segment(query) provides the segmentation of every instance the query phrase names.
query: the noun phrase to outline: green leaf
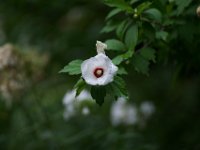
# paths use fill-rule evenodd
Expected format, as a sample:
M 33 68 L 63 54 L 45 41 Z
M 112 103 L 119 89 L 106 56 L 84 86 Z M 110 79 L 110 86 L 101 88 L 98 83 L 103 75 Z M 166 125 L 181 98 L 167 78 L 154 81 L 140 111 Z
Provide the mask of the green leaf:
M 119 76 L 115 76 L 114 80 L 115 81 L 110 84 L 110 88 L 112 89 L 114 96 L 119 97 L 123 97 L 128 98 L 128 93 L 126 88 L 126 84 L 124 80 L 120 77 Z
M 108 14 L 106 18 L 106 20 L 107 20 L 121 12 L 122 10 L 118 8 L 116 8 L 114 9 L 108 13 Z
M 104 27 L 102 28 L 100 32 L 103 33 L 108 33 L 113 31 L 117 28 L 118 24 L 117 24 L 112 21 L 108 21 Z
M 119 51 L 124 51 L 126 48 L 124 44 L 120 41 L 115 39 L 109 39 L 111 40 L 107 40 L 105 43 L 107 44 L 108 48 L 106 49 Z
M 124 60 L 123 55 L 120 55 L 116 56 L 116 57 L 112 59 L 113 64 L 118 65 Z
M 151 61 L 155 62 L 155 50 L 151 48 L 146 47 L 146 48 L 141 49 L 140 51 L 141 57 L 142 55 L 145 59 L 149 60 L 153 60 Z
M 166 41 L 168 36 L 168 32 L 162 31 L 158 31 L 160 32 L 156 32 L 156 38 L 158 39 L 162 39 L 160 40 Z
M 193 1 L 191 0 L 174 0 L 177 6 L 178 6 L 177 11 L 177 15 L 181 15 L 179 14 L 183 13 L 184 9 L 189 6 L 189 4 Z
M 136 2 L 140 0 L 131 0 L 130 3 L 130 4 L 134 4 Z
M 149 67 L 149 61 L 139 54 L 135 55 L 134 54 L 133 60 L 133 64 L 135 68 L 135 70 L 144 74 L 148 75 Z
M 134 51 L 132 50 L 127 51 L 126 53 L 119 55 L 112 59 L 112 62 L 116 65 L 118 65 L 123 62 L 123 61 L 128 59 L 132 57 L 134 53 Z
M 145 9 L 149 8 L 152 3 L 150 2 L 144 2 L 137 7 L 138 14 L 141 14 Z
M 121 66 L 122 67 L 118 67 L 118 69 L 117 74 L 122 75 L 127 75 L 128 73 L 125 69 L 125 68 Z
M 92 98 L 95 99 L 96 103 L 100 105 L 100 106 L 104 103 L 104 99 L 106 95 L 106 91 L 105 87 L 101 86 L 92 86 L 91 88 L 91 92 L 90 90 Z
M 71 75 L 77 75 L 81 73 L 81 65 L 83 61 L 81 60 L 76 60 L 72 61 L 61 70 L 60 69 L 59 73 L 69 73 Z
M 162 16 L 161 12 L 157 9 L 155 8 L 150 8 L 152 9 L 147 9 L 149 10 L 144 11 L 145 16 L 150 19 L 157 21 L 157 22 L 161 22 L 162 20 Z
M 134 50 L 128 50 L 127 52 L 123 54 L 124 61 L 125 60 L 126 60 L 132 57 L 134 53 Z
M 121 9 L 122 10 L 129 12 L 133 12 L 133 8 L 130 6 L 131 5 L 126 2 L 124 1 L 126 0 L 105 0 L 105 4 L 106 4 L 111 7 L 116 7 Z
M 79 96 L 80 93 L 82 92 L 86 85 L 85 81 L 81 78 L 77 81 L 77 82 L 74 87 L 76 90 L 76 97 Z
M 117 27 L 116 32 L 116 34 L 118 37 L 119 38 L 122 40 L 127 29 L 130 25 L 132 22 L 133 21 L 128 20 L 124 20 L 124 21 L 120 23 L 121 24 Z
M 138 37 L 138 26 L 135 24 L 129 28 L 126 33 L 125 38 L 125 43 L 129 50 L 134 50 L 135 47 L 137 43 Z

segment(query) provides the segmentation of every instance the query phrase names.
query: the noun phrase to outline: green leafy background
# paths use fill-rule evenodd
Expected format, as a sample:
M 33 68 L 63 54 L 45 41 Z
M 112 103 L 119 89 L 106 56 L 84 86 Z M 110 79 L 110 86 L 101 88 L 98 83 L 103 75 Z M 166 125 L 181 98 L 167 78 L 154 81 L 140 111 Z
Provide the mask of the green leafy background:
M 35 51 L 40 54 L 48 54 L 49 61 L 46 67 L 41 71 L 45 72 L 38 82 L 31 82 L 30 87 L 23 91 L 20 96 L 13 99 L 11 107 L 6 105 L 6 101 L 1 92 L 0 103 L 0 150 L 11 150 L 20 149 L 24 150 L 47 149 L 98 149 L 119 150 L 123 149 L 132 150 L 200 150 L 200 110 L 200 52 L 199 48 L 200 40 L 200 19 L 196 14 L 196 8 L 200 5 L 199 1 L 185 0 L 108 0 L 103 1 L 91 0 L 50 0 L 46 1 L 32 0 L 0 0 L 0 42 L 1 46 L 7 43 L 13 44 L 21 52 Z M 62 102 L 64 94 L 75 86 L 78 93 L 84 88 L 88 88 L 84 81 L 80 78 L 80 61 L 96 55 L 95 46 L 96 40 L 104 41 L 109 45 L 106 53 L 113 61 L 120 68 L 114 82 L 100 89 L 92 86 L 91 93 L 98 103 L 102 104 L 100 97 L 105 96 L 104 103 L 101 107 L 96 104 L 91 106 L 91 113 L 87 116 L 78 114 L 66 122 L 63 118 L 64 106 Z M 155 105 L 156 111 L 152 117 L 145 126 L 136 125 L 132 126 L 121 125 L 116 127 L 112 126 L 110 120 L 110 107 L 115 97 L 125 96 L 129 97 L 128 102 L 138 106 L 144 101 L 149 100 Z M 29 73 L 33 76 L 42 70 L 36 66 L 34 72 Z M 58 73 L 63 67 L 63 71 L 76 76 L 69 76 L 68 74 Z M 5 72 L 0 71 L 1 82 Z M 29 60 L 37 60 L 32 55 Z

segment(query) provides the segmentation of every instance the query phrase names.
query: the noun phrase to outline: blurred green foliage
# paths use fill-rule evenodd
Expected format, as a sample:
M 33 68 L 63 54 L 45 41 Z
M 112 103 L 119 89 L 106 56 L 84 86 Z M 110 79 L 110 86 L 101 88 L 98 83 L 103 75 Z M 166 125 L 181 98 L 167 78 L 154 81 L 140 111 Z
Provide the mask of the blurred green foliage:
M 200 85 L 200 53 L 199 49 L 200 37 L 200 20 L 196 14 L 196 9 L 200 4 L 198 1 L 186 0 L 133 0 L 129 1 L 117 0 L 107 0 L 105 3 L 114 8 L 107 7 L 102 1 L 86 0 L 62 0 L 58 1 L 52 0 L 47 1 L 31 0 L 2 0 L 0 3 L 0 45 L 10 43 L 16 45 L 21 52 L 34 50 L 49 55 L 50 59 L 47 65 L 44 69 L 44 74 L 42 78 L 36 82 L 33 80 L 31 85 L 23 92 L 21 97 L 17 100 L 13 99 L 12 107 L 6 107 L 4 97 L 0 97 L 0 149 L 4 150 L 27 149 L 100 149 L 155 150 L 159 149 L 166 150 L 196 150 L 200 149 L 200 116 Z M 135 19 L 139 21 L 141 15 L 158 22 L 154 22 L 152 27 L 149 22 L 140 24 L 140 29 L 138 33 L 137 45 L 132 45 L 137 50 L 142 48 L 146 44 L 151 44 L 151 48 L 143 49 L 137 53 L 137 59 L 133 59 L 133 66 L 125 65 L 130 62 L 125 60 L 123 67 L 129 72 L 127 76 L 123 76 L 127 84 L 130 97 L 130 102 L 139 105 L 145 100 L 149 100 L 153 102 L 156 108 L 156 112 L 143 128 L 139 125 L 131 126 L 120 125 L 122 126 L 113 127 L 110 122 L 110 107 L 112 102 L 110 97 L 106 97 L 105 103 L 101 108 L 97 105 L 91 105 L 91 114 L 87 116 L 77 115 L 66 122 L 63 118 L 64 107 L 62 101 L 64 95 L 67 89 L 71 89 L 77 78 L 59 74 L 58 71 L 67 63 L 74 59 L 85 59 L 95 55 L 95 43 L 97 39 L 107 40 L 108 39 L 113 39 L 108 41 L 110 49 L 116 51 L 108 51 L 109 56 L 114 57 L 119 47 L 123 47 L 126 44 L 132 44 L 129 37 L 124 40 L 123 28 L 130 25 L 130 18 Z M 115 58 L 116 64 L 120 64 L 124 59 L 121 58 L 123 52 Z M 157 8 L 148 10 L 146 14 L 142 14 L 151 4 L 151 8 Z M 149 70 L 148 76 L 138 73 L 137 71 L 145 73 Z M 137 14 L 131 15 L 129 13 L 135 13 L 135 7 L 138 7 Z M 35 59 L 32 55 L 28 55 L 28 59 Z M 35 73 L 41 71 L 39 70 L 34 68 Z M 131 37 L 135 35 L 126 34 Z M 115 40 L 117 35 L 118 41 Z M 130 30 L 138 30 L 133 28 Z

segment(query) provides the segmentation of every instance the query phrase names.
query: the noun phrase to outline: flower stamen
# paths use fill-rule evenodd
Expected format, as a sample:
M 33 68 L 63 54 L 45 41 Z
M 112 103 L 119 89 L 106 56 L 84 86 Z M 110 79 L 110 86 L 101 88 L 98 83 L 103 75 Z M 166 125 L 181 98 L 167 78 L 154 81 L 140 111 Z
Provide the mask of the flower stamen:
M 99 78 L 103 76 L 104 72 L 103 68 L 97 68 L 94 70 L 94 74 L 96 78 Z

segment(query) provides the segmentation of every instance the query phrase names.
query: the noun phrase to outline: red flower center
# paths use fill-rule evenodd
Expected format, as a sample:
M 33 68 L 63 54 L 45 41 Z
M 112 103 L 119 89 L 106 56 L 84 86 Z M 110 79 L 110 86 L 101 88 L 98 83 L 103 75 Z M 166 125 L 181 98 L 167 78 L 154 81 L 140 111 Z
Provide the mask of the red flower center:
M 98 67 L 100 68 L 95 68 L 94 72 L 93 72 L 96 78 L 101 78 L 99 77 L 103 76 L 104 72 L 103 68 Z

